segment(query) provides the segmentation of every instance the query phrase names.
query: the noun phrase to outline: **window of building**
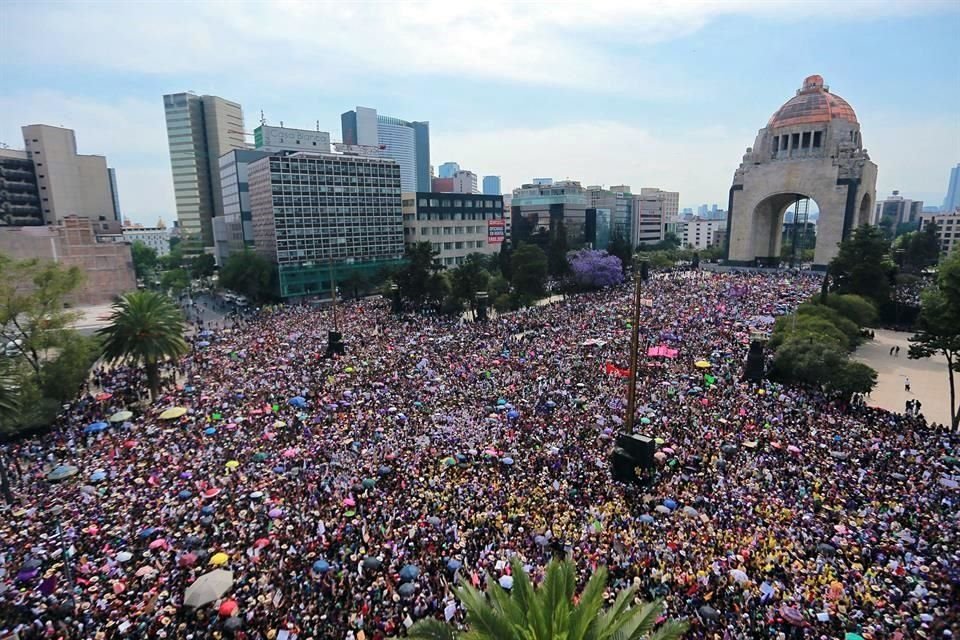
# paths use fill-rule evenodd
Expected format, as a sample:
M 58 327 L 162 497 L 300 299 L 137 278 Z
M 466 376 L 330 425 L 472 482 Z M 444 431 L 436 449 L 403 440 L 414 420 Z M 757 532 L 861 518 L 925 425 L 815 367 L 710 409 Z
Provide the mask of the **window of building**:
M 429 202 L 429 206 L 434 207 L 438 207 L 439 205 L 439 200 L 437 199 L 430 199 Z
M 822 131 L 815 131 L 813 137 L 813 148 L 820 148 L 822 143 Z
M 778 136 L 774 136 L 773 138 L 772 145 L 772 149 L 775 154 L 779 149 L 779 145 L 780 137 Z
M 791 149 L 798 149 L 800 144 L 800 133 L 795 133 L 791 135 Z
M 463 201 L 461 200 L 454 200 L 452 205 L 456 208 L 462 208 L 463 206 Z
M 450 250 L 454 247 L 452 242 L 444 242 L 443 245 L 443 249 L 446 250 Z
M 809 149 L 811 140 L 811 132 L 803 132 L 802 136 L 802 140 L 801 147 L 804 149 Z

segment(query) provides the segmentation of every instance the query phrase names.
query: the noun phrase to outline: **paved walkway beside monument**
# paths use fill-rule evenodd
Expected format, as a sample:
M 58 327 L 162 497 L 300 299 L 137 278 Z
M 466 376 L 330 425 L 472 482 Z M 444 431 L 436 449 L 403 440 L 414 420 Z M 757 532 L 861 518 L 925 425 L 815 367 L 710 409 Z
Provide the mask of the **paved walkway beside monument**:
M 907 399 L 915 399 L 921 402 L 921 411 L 929 422 L 948 424 L 950 419 L 949 400 L 949 385 L 945 358 L 941 356 L 918 360 L 909 360 L 908 355 L 910 333 L 881 330 L 876 330 L 876 338 L 866 342 L 858 348 L 853 357 L 878 371 L 878 383 L 867 400 L 867 404 L 903 413 Z M 900 357 L 890 356 L 890 348 L 900 346 Z M 905 391 L 905 381 L 909 377 L 912 391 Z

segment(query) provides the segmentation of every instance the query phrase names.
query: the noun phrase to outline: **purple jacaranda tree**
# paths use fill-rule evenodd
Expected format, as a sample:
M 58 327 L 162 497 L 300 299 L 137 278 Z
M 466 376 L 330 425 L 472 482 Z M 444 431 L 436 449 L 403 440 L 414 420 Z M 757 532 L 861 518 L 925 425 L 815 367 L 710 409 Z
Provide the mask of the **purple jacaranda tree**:
M 570 265 L 575 282 L 582 287 L 594 289 L 608 287 L 621 283 L 624 278 L 620 259 L 602 250 L 595 250 L 584 249 L 576 251 L 572 251 L 567 254 L 567 258 Z

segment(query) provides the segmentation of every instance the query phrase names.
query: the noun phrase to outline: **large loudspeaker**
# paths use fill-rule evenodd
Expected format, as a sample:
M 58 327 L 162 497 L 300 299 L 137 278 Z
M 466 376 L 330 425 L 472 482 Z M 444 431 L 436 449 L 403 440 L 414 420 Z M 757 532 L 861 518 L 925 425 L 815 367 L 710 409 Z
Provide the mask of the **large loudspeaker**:
M 337 331 L 329 331 L 328 336 L 328 345 L 326 353 L 326 358 L 331 358 L 335 355 L 343 356 L 345 353 L 345 347 L 343 342 L 341 333 Z
M 743 378 L 746 380 L 760 380 L 764 378 L 765 373 L 764 350 L 764 342 L 760 340 L 752 340 L 746 361 Z
M 654 464 L 655 443 L 653 439 L 645 435 L 621 434 L 617 437 L 616 443 L 616 447 L 623 450 L 636 461 L 636 464 L 644 468 L 652 468 Z
M 627 483 L 637 483 L 641 482 L 641 477 L 638 473 L 640 464 L 622 448 L 618 447 L 614 449 L 612 457 L 612 474 L 614 479 L 620 482 Z

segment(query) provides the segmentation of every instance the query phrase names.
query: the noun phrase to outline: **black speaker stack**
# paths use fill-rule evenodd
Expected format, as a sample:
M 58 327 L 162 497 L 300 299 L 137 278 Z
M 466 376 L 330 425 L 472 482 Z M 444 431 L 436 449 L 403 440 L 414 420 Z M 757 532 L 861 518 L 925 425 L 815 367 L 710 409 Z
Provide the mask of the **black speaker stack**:
M 328 344 L 326 352 L 326 358 L 331 358 L 335 356 L 343 356 L 345 353 L 345 347 L 342 338 L 342 334 L 338 331 L 331 331 L 328 332 Z
M 743 377 L 744 380 L 758 381 L 763 379 L 765 375 L 764 341 L 755 339 L 751 341 L 750 347 L 746 361 Z
M 617 438 L 611 461 L 612 474 L 615 480 L 630 484 L 643 484 L 654 466 L 654 460 L 655 444 L 653 439 L 645 435 L 620 434 Z

